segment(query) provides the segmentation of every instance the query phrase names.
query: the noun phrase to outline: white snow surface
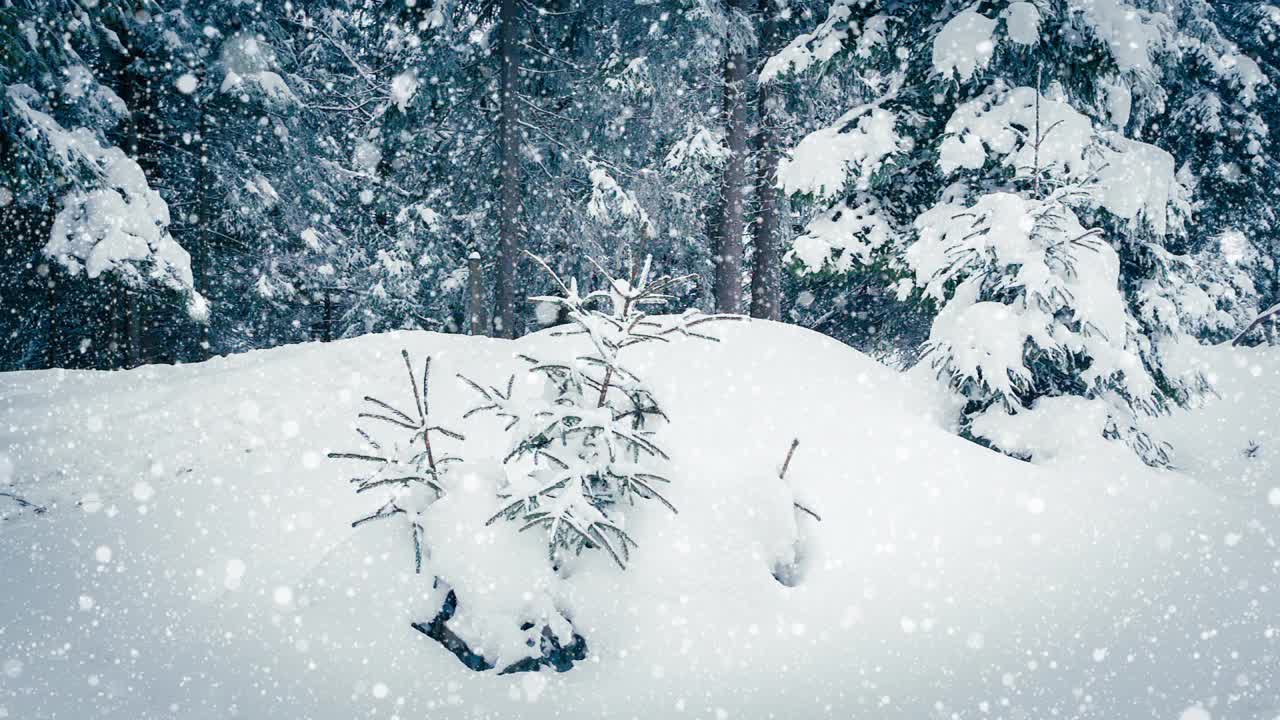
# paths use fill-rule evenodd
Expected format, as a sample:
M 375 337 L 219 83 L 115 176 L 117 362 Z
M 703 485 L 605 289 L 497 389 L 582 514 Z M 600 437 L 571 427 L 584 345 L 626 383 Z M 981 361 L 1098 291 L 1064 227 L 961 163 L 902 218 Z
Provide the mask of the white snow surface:
M 966 81 L 989 64 L 994 52 L 993 34 L 998 22 L 977 12 L 978 2 L 958 13 L 946 23 L 935 39 L 932 51 L 932 59 L 935 71 L 949 79 L 953 74 Z
M 639 546 L 625 572 L 597 554 L 584 556 L 572 576 L 554 581 L 576 629 L 587 637 L 590 656 L 567 673 L 476 674 L 408 623 L 422 618 L 430 576 L 414 576 L 411 544 L 392 522 L 350 527 L 377 499 L 353 496 L 344 467 L 323 455 L 357 447 L 351 425 L 365 393 L 398 401 L 405 392 L 399 349 L 433 358 L 433 420 L 467 434 L 448 451 L 468 455 L 480 473 L 506 445 L 495 419 L 460 418 L 473 399 L 454 373 L 497 384 L 520 365 L 513 353 L 566 358 L 574 341 L 542 332 L 513 342 L 416 331 L 259 351 L 184 367 L 153 366 L 125 372 L 42 371 L 0 374 L 0 457 L 12 490 L 49 510 L 0 516 L 0 715 L 12 718 L 664 718 L 1187 717 L 1274 718 L 1280 710 L 1275 548 L 1280 516 L 1273 472 L 1246 488 L 1226 491 L 1218 476 L 1239 473 L 1242 436 L 1229 398 L 1166 421 L 1185 439 L 1177 454 L 1197 476 L 1148 469 L 1123 451 L 1099 456 L 1094 443 L 1062 448 L 1048 465 L 1024 464 L 953 436 L 938 425 L 933 397 L 916 375 L 901 375 L 831 340 L 795 327 L 756 321 L 717 325 L 720 344 L 685 340 L 636 348 L 629 365 L 649 381 L 671 419 L 657 438 L 672 454 L 669 495 L 680 514 L 648 506 L 633 511 L 627 525 Z M 463 574 L 504 567 L 485 538 L 511 551 L 514 526 L 475 524 L 489 502 L 484 483 L 463 481 L 448 501 L 458 510 L 433 529 L 455 553 L 432 560 Z M 1217 350 L 1197 357 L 1223 377 L 1257 382 L 1249 427 L 1275 428 L 1280 410 L 1280 362 L 1274 352 Z M 791 489 L 822 521 L 766 522 L 790 495 L 775 475 L 793 437 L 801 440 L 787 477 Z M 492 581 L 496 602 L 515 602 L 512 578 L 538 574 L 533 553 Z M 781 546 L 799 549 L 799 583 L 783 587 L 769 572 Z M 1269 434 L 1261 453 L 1278 452 Z

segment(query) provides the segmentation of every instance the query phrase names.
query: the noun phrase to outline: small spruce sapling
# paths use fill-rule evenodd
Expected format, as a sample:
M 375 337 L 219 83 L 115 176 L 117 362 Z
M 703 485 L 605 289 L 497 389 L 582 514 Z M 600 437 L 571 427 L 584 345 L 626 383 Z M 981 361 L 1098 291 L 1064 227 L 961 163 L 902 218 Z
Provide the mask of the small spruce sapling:
M 412 389 L 413 409 L 408 414 L 377 398 L 364 396 L 368 408 L 358 414 L 358 418 L 378 421 L 408 433 L 389 445 L 380 443 L 358 426 L 356 430 L 366 444 L 362 452 L 329 453 L 331 459 L 350 459 L 368 463 L 371 467 L 366 474 L 351 479 L 357 494 L 378 490 L 386 493 L 386 500 L 374 513 L 352 522 L 352 528 L 369 522 L 406 514 L 412 527 L 415 559 L 415 572 L 421 573 L 423 560 L 423 527 L 419 519 L 421 513 L 444 494 L 443 474 L 449 464 L 460 459 L 437 452 L 432 443 L 434 433 L 457 440 L 464 440 L 463 435 L 430 422 L 429 385 L 430 356 L 424 362 L 419 386 L 407 349 L 401 351 Z
M 592 264 L 608 281 L 608 288 L 581 295 L 575 278 L 565 282 L 540 258 L 530 255 L 550 276 L 561 294 L 530 298 L 534 302 L 556 307 L 571 327 L 553 334 L 586 336 L 590 350 L 563 363 L 522 356 L 530 365 L 528 372 L 543 377 L 548 393 L 529 404 L 513 399 L 514 375 L 503 388 L 482 385 L 460 375 L 479 395 L 483 403 L 466 413 L 491 412 L 508 420 L 506 428 L 515 438 L 503 462 L 517 471 L 501 493 L 501 506 L 488 522 L 504 519 L 521 523 L 521 531 L 539 527 L 546 530 L 549 558 L 556 565 L 586 549 L 602 549 L 623 569 L 636 543 L 626 531 L 623 507 L 654 500 L 674 513 L 678 511 L 661 489 L 670 482 L 659 470 L 669 455 L 653 440 L 657 420 L 667 419 L 650 388 L 622 361 L 623 350 L 645 343 L 664 343 L 681 336 L 717 341 L 698 329 L 707 322 L 741 318 L 734 315 L 705 315 L 693 309 L 675 318 L 652 318 L 645 309 L 663 306 L 670 298 L 664 291 L 691 280 L 692 276 L 651 278 L 650 260 L 632 271 L 630 279 L 616 278 L 592 260 Z

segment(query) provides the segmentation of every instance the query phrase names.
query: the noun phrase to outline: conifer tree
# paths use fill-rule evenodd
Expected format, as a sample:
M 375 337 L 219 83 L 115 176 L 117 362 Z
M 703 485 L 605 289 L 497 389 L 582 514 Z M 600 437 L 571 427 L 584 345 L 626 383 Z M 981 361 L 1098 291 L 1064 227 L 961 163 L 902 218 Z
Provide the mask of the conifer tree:
M 660 468 L 669 457 L 654 438 L 659 421 L 667 419 L 651 389 L 621 359 L 626 349 L 650 342 L 666 343 L 679 336 L 715 341 L 715 337 L 701 332 L 700 325 L 732 316 L 688 312 L 674 319 L 650 318 L 646 309 L 667 303 L 667 291 L 692 277 L 651 277 L 651 260 L 633 268 L 629 277 L 616 278 L 597 264 L 596 270 L 607 278 L 607 289 L 580 294 L 576 280 L 563 281 L 542 259 L 533 258 L 555 282 L 558 294 L 531 298 L 533 302 L 551 305 L 563 312 L 571 327 L 555 334 L 584 337 L 589 351 L 567 361 L 546 361 L 526 356 L 529 373 L 543 377 L 548 393 L 531 404 L 514 395 L 514 375 L 503 388 L 483 385 L 464 377 L 483 403 L 467 413 L 490 412 L 507 419 L 513 442 L 504 462 L 516 469 L 516 480 L 502 491 L 502 505 L 489 522 L 505 519 L 521 523 L 521 530 L 545 529 L 550 560 L 558 566 L 585 549 L 602 549 L 624 569 L 635 544 L 625 528 L 624 510 L 640 501 L 655 501 L 675 513 L 677 508 L 664 496 L 663 485 L 670 483 Z

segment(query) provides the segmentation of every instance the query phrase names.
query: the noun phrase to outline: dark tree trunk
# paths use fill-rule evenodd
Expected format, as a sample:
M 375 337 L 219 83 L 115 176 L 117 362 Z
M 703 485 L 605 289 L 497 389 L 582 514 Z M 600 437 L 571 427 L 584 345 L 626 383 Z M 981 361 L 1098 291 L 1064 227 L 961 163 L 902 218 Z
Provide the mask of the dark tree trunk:
M 519 251 L 519 223 L 521 210 L 520 165 L 519 149 L 520 139 L 516 98 L 519 64 L 519 51 L 518 0 L 501 0 L 500 11 L 500 140 L 499 251 L 497 260 L 496 307 L 494 322 L 497 337 L 515 338 L 516 308 L 515 274 Z
M 333 303 L 332 292 L 325 291 L 322 298 L 323 308 L 322 342 L 332 342 L 334 335 L 334 322 Z
M 479 252 L 472 252 L 468 258 L 468 332 L 472 335 L 488 335 L 490 330 L 486 311 L 487 302 L 482 273 L 482 260 Z
M 192 254 L 194 259 L 193 280 L 197 291 L 208 298 L 210 279 L 213 275 L 210 265 L 213 251 L 209 246 L 208 219 L 209 207 L 208 197 L 210 193 L 207 154 L 209 128 L 207 111 L 200 109 L 198 129 L 200 138 L 199 168 L 197 172 L 197 191 L 199 195 L 197 207 L 197 246 Z M 194 358 L 202 360 L 210 357 L 211 351 L 209 319 L 198 323 L 197 332 L 197 347 L 194 351 Z
M 43 279 L 46 285 L 47 309 L 47 335 L 45 351 L 45 367 L 50 368 L 57 367 L 58 355 L 58 326 L 56 320 L 59 310 L 57 289 L 53 275 L 53 269 L 51 265 L 46 264 L 47 273 Z
M 769 85 L 757 82 L 756 102 L 758 127 L 754 139 L 756 166 L 756 179 L 755 192 L 758 209 L 758 214 L 753 225 L 753 269 L 751 285 L 752 295 L 750 313 L 752 317 L 780 321 L 781 279 L 780 196 L 776 186 L 776 172 L 779 160 L 778 142 L 770 115 L 771 91 Z M 771 0 L 760 0 L 759 7 L 762 18 L 761 45 L 763 58 L 773 51 L 777 26 L 771 15 Z
M 137 367 L 145 362 L 145 354 L 143 348 L 143 305 L 139 293 L 132 290 L 124 291 L 125 309 L 125 359 L 126 367 Z
M 746 187 L 749 181 L 747 173 L 748 138 L 746 93 L 748 77 L 747 59 L 743 49 L 729 47 L 723 61 L 723 109 L 728 156 L 723 173 L 719 202 L 719 216 L 713 239 L 713 257 L 714 271 L 713 290 L 716 311 L 735 313 L 741 310 L 744 218 Z M 730 8 L 742 10 L 742 0 L 731 0 Z

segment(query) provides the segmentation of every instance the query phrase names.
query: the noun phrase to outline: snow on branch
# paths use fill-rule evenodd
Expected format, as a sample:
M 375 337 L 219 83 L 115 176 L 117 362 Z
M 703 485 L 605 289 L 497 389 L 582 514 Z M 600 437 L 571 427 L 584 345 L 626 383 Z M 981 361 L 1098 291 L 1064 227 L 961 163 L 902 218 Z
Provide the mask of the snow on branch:
M 378 398 L 365 396 L 366 409 L 357 414 L 358 419 L 373 420 L 408 433 L 385 447 L 362 428 L 357 427 L 357 432 L 364 441 L 362 452 L 329 452 L 330 459 L 355 460 L 371 466 L 367 473 L 351 479 L 357 495 L 376 490 L 383 493 L 384 501 L 375 512 L 352 522 L 354 528 L 371 521 L 402 515 L 410 516 L 415 551 L 415 571 L 421 573 L 423 556 L 422 540 L 423 528 L 419 516 L 430 505 L 445 494 L 443 475 L 449 463 L 457 462 L 460 458 L 439 454 L 432 441 L 433 434 L 461 441 L 465 439 L 461 434 L 431 422 L 429 394 L 431 357 L 423 362 L 420 384 L 407 350 L 401 352 L 408 375 L 413 405 L 408 413 Z
M 898 97 L 905 79 L 902 74 L 896 73 L 884 81 L 873 79 L 873 84 L 886 84 L 885 88 L 872 100 L 851 109 L 829 126 L 815 131 L 803 138 L 779 164 L 777 174 L 779 186 L 788 194 L 809 194 L 823 199 L 839 195 L 851 181 L 860 190 L 866 189 L 871 178 L 888 157 L 905 150 L 905 145 L 896 128 L 897 116 L 882 107 Z
M 553 305 L 569 320 L 570 328 L 554 334 L 584 336 L 589 350 L 567 361 L 549 361 L 523 356 L 531 364 L 527 372 L 540 378 L 547 391 L 528 400 L 513 398 L 514 376 L 507 381 L 505 390 L 461 377 L 480 397 L 481 404 L 466 413 L 491 412 L 505 420 L 514 442 L 504 460 L 513 478 L 500 492 L 501 503 L 487 523 L 504 519 L 519 523 L 522 531 L 538 528 L 546 533 L 549 560 L 558 567 L 585 549 L 602 549 L 620 568 L 625 568 L 636 543 L 627 532 L 622 507 L 653 500 L 674 513 L 677 507 L 664 495 L 670 480 L 661 473 L 668 456 L 655 439 L 656 423 L 667 418 L 651 390 L 638 375 L 622 362 L 621 351 L 641 343 L 667 343 L 680 336 L 716 341 L 704 330 L 706 323 L 740 318 L 732 315 L 705 315 L 692 310 L 674 318 L 651 318 L 645 309 L 664 306 L 671 298 L 666 292 L 693 277 L 653 277 L 650 258 L 631 270 L 629 279 L 615 277 L 594 260 L 589 260 L 608 283 L 605 289 L 582 293 L 575 279 L 563 280 L 542 258 L 529 254 L 559 289 L 557 294 L 530 298 L 535 302 Z
M 1280 316 L 1280 303 L 1269 308 L 1261 313 L 1233 338 L 1231 342 L 1231 346 L 1238 346 L 1242 345 L 1246 337 L 1257 328 L 1268 321 Z
M 6 95 L 27 128 L 27 140 L 46 144 L 58 169 L 75 183 L 63 197 L 43 252 L 74 276 L 83 272 L 91 279 L 110 274 L 132 290 L 145 291 L 157 286 L 174 292 L 185 299 L 189 316 L 203 322 L 209 313 L 207 303 L 194 286 L 189 254 L 169 235 L 170 211 L 160 194 L 150 187 L 140 166 L 117 147 L 105 147 L 89 128 L 66 129 L 53 118 L 32 106 L 40 97 L 30 86 L 17 85 L 8 87 Z
M 867 58 L 876 47 L 886 45 L 888 17 L 879 14 L 869 18 L 860 25 L 855 21 L 849 20 L 854 0 L 837 0 L 831 5 L 826 19 L 812 31 L 798 36 L 779 52 L 768 58 L 760 72 L 759 79 L 761 83 L 770 83 L 787 74 L 800 74 L 812 67 L 826 63 L 852 43 L 855 54 Z

